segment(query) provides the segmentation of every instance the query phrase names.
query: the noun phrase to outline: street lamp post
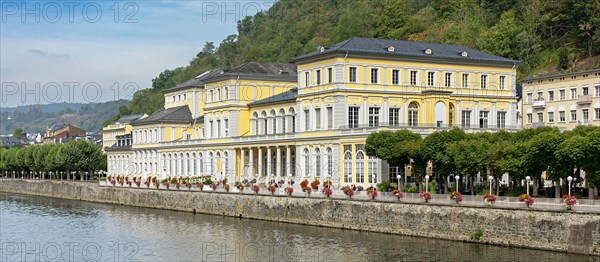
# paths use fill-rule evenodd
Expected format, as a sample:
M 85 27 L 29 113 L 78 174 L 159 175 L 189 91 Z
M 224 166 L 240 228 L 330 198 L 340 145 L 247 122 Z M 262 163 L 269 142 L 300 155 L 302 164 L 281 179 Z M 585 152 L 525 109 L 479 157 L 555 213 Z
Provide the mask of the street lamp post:
M 488 177 L 489 183 L 489 188 L 490 188 L 489 190 L 491 196 L 492 193 L 492 187 L 493 177 L 491 176 Z
M 426 192 L 428 192 L 428 182 L 430 177 L 428 176 L 430 175 L 426 175 L 425 177 L 426 187 Z
M 568 182 L 568 188 L 569 186 L 568 192 L 570 196 L 571 194 L 571 183 L 573 179 L 573 178 L 572 176 L 568 176 L 567 178 Z
M 375 191 L 376 183 L 376 176 L 374 173 L 372 176 L 372 187 Z
M 455 178 L 456 184 L 456 192 L 459 192 L 459 177 L 460 179 L 459 175 L 457 175 L 453 178 Z
M 527 195 L 529 195 L 529 185 L 531 178 L 530 176 L 526 176 L 526 183 L 527 191 Z
M 398 188 L 396 189 L 400 190 L 401 188 L 401 175 L 397 175 L 396 178 L 397 178 L 397 182 Z

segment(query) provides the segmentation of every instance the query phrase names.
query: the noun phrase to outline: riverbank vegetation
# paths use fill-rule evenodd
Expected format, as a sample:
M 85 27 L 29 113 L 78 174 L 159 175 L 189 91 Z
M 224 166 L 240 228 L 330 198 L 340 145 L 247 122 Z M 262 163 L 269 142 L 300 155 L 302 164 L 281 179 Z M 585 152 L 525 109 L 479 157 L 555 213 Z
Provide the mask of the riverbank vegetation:
M 69 171 L 84 171 L 93 172 L 97 170 L 106 170 L 106 157 L 103 153 L 99 145 L 83 140 L 74 140 L 63 144 L 49 144 L 33 145 L 25 147 L 15 147 L 8 149 L 0 148 L 0 172 L 8 171 L 9 172 L 16 171 L 17 173 L 26 172 L 46 172 Z
M 483 177 L 491 176 L 500 180 L 503 174 L 508 173 L 510 178 L 508 184 L 516 186 L 528 176 L 534 179 L 538 188 L 542 189 L 542 173 L 547 180 L 561 181 L 566 185 L 566 178 L 570 176 L 575 177 L 579 183 L 585 182 L 597 199 L 597 190 L 600 186 L 600 127 L 580 126 L 571 131 L 561 132 L 557 129 L 548 127 L 533 129 L 526 129 L 514 133 L 503 131 L 493 133 L 487 132 L 468 134 L 458 128 L 446 131 L 438 131 L 424 138 L 408 130 L 392 131 L 381 131 L 373 133 L 367 138 L 365 149 L 367 154 L 387 161 L 392 166 L 403 166 L 411 163 L 413 174 L 421 180 L 427 173 L 428 163 L 431 163 L 436 182 L 446 186 L 446 176 L 460 175 L 472 181 L 478 173 Z M 553 195 L 559 197 L 569 190 L 557 186 Z M 470 182 L 470 192 L 476 191 L 472 188 L 474 183 Z

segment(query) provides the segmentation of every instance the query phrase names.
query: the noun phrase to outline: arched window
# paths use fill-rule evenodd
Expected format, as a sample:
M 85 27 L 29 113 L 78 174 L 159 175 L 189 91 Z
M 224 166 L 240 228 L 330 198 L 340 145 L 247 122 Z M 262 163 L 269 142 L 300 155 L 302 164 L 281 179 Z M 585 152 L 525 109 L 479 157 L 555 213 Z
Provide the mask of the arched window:
M 196 153 L 194 153 L 193 152 L 192 157 L 190 160 L 192 163 L 192 169 L 191 173 L 193 173 L 190 175 L 196 175 L 198 170 L 197 169 Z
M 356 182 L 357 184 L 361 184 L 364 183 L 364 153 L 362 150 L 358 150 L 356 154 Z
M 331 148 L 330 147 L 326 149 L 327 159 L 327 176 L 333 176 L 333 153 Z
M 352 181 L 352 152 L 348 150 L 344 153 L 344 182 L 347 183 L 351 183 Z
M 207 102 L 213 102 L 213 90 L 209 90 L 208 95 Z
M 258 117 L 258 113 L 256 112 L 254 112 L 252 116 L 252 124 L 251 122 L 252 127 L 253 135 L 259 135 L 259 128 Z
M 224 100 L 228 100 L 229 98 L 229 91 L 228 87 L 224 87 Z
M 296 132 L 296 118 L 295 109 L 293 108 L 289 108 L 288 113 L 290 116 L 290 122 L 291 132 L 294 133 Z
M 208 156 L 208 164 L 207 168 L 208 168 L 209 175 L 212 175 L 214 172 L 214 159 L 213 154 L 211 151 Z
M 198 156 L 199 175 L 204 175 L 203 158 L 203 154 L 201 153 L 199 153 Z
M 283 108 L 279 110 L 279 115 L 281 126 L 280 132 L 284 134 L 286 133 L 286 117 L 284 109 Z
M 418 103 L 414 102 L 412 102 L 409 104 L 408 113 L 408 122 L 409 126 L 418 126 L 419 108 L 419 107 Z
M 266 111 L 262 111 L 261 114 L 261 118 L 259 122 L 261 123 L 262 132 L 260 132 L 264 135 L 266 135 L 268 130 L 268 122 L 267 115 Z
M 277 132 L 277 122 L 275 110 L 271 110 L 270 112 L 271 122 L 271 132 L 272 134 L 276 134 Z
M 315 151 L 315 176 L 320 177 L 321 175 L 321 152 L 319 148 L 316 148 Z
M 310 154 L 308 149 L 306 147 L 303 152 L 304 153 L 305 165 L 305 176 L 310 176 Z
M 229 167 L 229 162 L 228 153 L 226 152 L 224 152 L 223 157 L 223 162 L 222 173 L 227 176 Z
M 220 101 L 221 99 L 221 92 L 220 88 L 217 88 L 216 90 L 216 94 L 215 101 Z
M 183 94 L 183 99 L 184 101 L 188 99 L 187 98 L 186 94 Z

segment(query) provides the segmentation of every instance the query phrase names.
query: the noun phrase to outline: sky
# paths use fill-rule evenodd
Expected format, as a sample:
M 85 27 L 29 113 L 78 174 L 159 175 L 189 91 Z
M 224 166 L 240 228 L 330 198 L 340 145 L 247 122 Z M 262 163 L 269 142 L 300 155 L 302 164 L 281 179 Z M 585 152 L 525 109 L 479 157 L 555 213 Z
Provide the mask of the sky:
M 0 92 L 0 107 L 12 107 L 21 105 L 42 104 L 57 102 L 101 102 L 129 98 L 137 90 L 151 87 L 151 80 L 164 70 L 184 66 L 199 52 L 207 41 L 218 44 L 230 34 L 236 34 L 236 23 L 245 16 L 252 15 L 260 11 L 265 11 L 274 4 L 274 0 L 244 1 L 152 1 L 21 1 L 1 0 L 0 7 L 0 80 L 2 84 Z

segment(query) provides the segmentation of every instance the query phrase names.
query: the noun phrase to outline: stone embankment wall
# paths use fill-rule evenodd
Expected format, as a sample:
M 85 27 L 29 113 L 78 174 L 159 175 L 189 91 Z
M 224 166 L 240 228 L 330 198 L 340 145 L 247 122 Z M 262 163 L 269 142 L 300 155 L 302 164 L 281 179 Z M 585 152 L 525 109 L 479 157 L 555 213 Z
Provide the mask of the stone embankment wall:
M 0 179 L 0 192 L 17 193 L 143 207 L 173 210 L 303 224 L 398 234 L 414 236 L 522 247 L 596 255 L 600 255 L 600 215 L 591 213 L 501 209 L 482 207 L 469 207 L 427 204 L 415 204 L 318 198 L 314 198 L 209 192 L 165 190 L 152 190 L 131 188 L 103 187 L 95 183 L 79 182 Z

